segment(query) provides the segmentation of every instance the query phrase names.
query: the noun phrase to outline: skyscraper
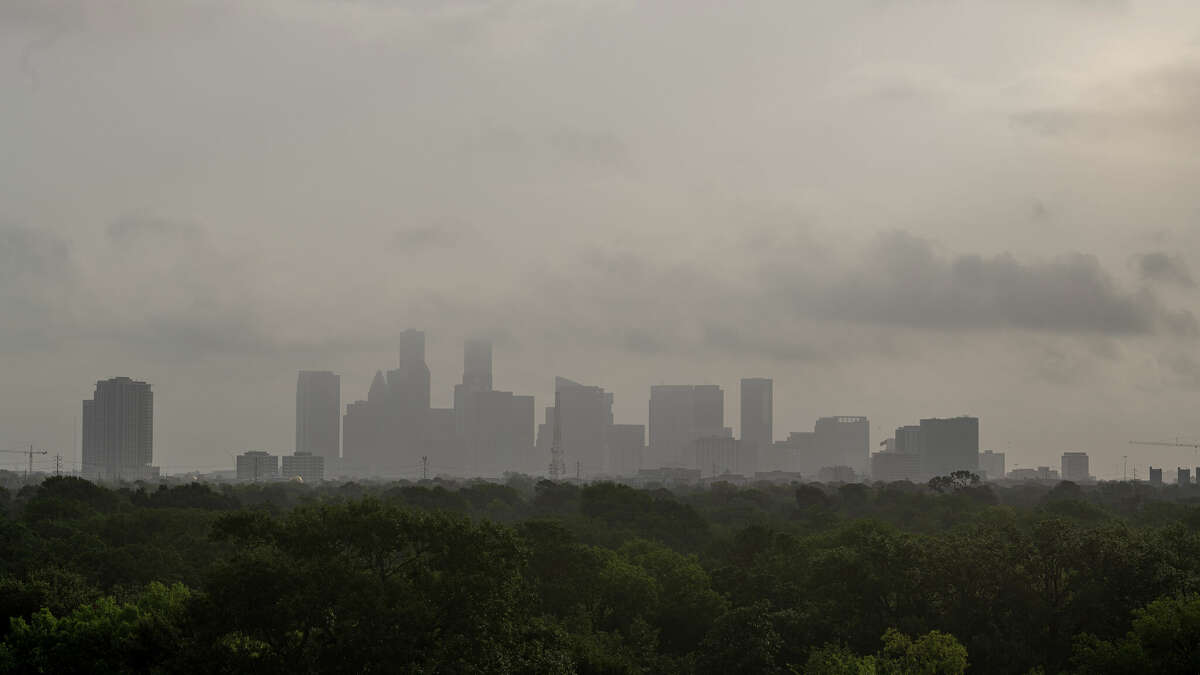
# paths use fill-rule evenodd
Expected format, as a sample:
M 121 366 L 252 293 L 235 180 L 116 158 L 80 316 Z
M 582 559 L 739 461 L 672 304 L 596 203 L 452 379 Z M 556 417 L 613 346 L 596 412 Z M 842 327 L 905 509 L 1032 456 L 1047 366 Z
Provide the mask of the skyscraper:
M 399 357 L 398 368 L 387 372 L 387 382 L 398 413 L 411 414 L 415 411 L 423 411 L 430 408 L 430 371 L 425 360 L 425 332 L 409 329 L 401 333 L 399 344 Z
M 559 446 L 563 454 L 568 475 L 575 475 L 577 467 L 581 476 L 587 478 L 603 472 L 606 455 L 605 435 L 613 420 L 612 410 L 613 396 L 600 387 L 583 385 L 565 378 L 556 377 L 555 382 L 556 403 L 553 421 L 557 431 Z
M 691 445 L 698 438 L 728 435 L 724 426 L 723 405 L 723 390 L 717 385 L 658 385 L 650 387 L 649 416 L 650 461 L 655 467 L 673 463 L 691 464 Z
M 471 339 L 465 342 L 462 383 L 454 387 L 454 403 L 456 431 L 465 448 L 465 467 L 471 475 L 499 476 L 506 471 L 521 471 L 536 470 L 542 463 L 541 459 L 533 457 L 535 415 L 533 397 L 515 395 L 511 392 L 493 390 L 492 369 L 492 346 L 489 340 Z
M 93 399 L 83 401 L 83 417 L 82 460 L 84 477 L 96 480 L 142 480 L 157 477 L 157 468 L 152 466 L 153 458 L 153 394 L 148 383 L 133 380 L 127 377 L 119 377 L 97 382 Z
M 296 396 L 296 422 L 295 451 L 336 459 L 340 456 L 340 375 L 327 371 L 299 371 Z
M 810 460 L 801 466 L 800 471 L 804 473 L 812 473 L 814 466 L 818 470 L 825 467 L 842 466 L 850 467 L 856 472 L 865 472 L 868 467 L 870 454 L 869 437 L 869 423 L 867 418 L 862 416 L 836 416 L 819 418 L 814 425 L 813 454 Z
M 343 425 L 343 458 L 346 466 L 356 472 L 373 474 L 393 468 L 398 464 L 394 435 L 394 422 L 392 414 L 391 395 L 382 371 L 377 371 L 372 381 L 366 400 L 359 400 L 347 405 Z
M 393 446 L 398 454 L 398 461 L 406 466 L 418 464 L 426 448 L 426 440 L 430 433 L 426 426 L 430 421 L 430 371 L 425 360 L 425 332 L 409 329 L 400 334 L 398 368 L 387 372 L 387 382 L 391 403 L 391 418 L 394 429 L 392 437 Z
M 963 416 L 945 419 L 933 418 L 920 420 L 920 448 L 922 473 L 929 476 L 947 475 L 960 470 L 978 472 L 979 450 L 979 418 Z
M 740 385 L 741 409 L 741 440 L 740 451 L 742 455 L 741 470 L 749 475 L 758 470 L 759 457 L 766 454 L 773 441 L 773 380 L 766 378 L 742 378 Z
M 630 424 L 614 424 L 609 426 L 605 440 L 608 452 L 607 473 L 614 476 L 636 476 L 642 465 L 645 446 L 645 426 Z
M 464 345 L 464 370 L 462 384 L 474 391 L 491 391 L 493 386 L 492 365 L 492 345 L 490 341 L 483 339 L 468 339 Z

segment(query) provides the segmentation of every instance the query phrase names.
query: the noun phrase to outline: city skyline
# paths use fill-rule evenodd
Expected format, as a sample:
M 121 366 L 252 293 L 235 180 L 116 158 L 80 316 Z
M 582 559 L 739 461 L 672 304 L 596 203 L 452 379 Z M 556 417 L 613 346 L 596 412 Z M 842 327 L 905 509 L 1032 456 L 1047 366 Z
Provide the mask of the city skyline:
M 777 431 L 807 429 L 814 417 L 858 411 L 869 416 L 876 443 L 886 430 L 931 415 L 986 418 L 980 441 L 1023 467 L 1051 462 L 1065 450 L 1089 451 L 1094 474 L 1114 476 L 1128 454 L 1139 466 L 1193 464 L 1194 452 L 1128 447 L 1128 441 L 1200 437 L 1191 413 L 1200 390 L 1198 252 L 1195 100 L 1187 84 L 1200 63 L 1195 3 L 1106 0 L 1006 3 L 966 0 L 952 13 L 940 2 L 726 4 L 702 12 L 674 3 L 581 3 L 544 8 L 523 2 L 369 3 L 125 3 L 100 14 L 85 0 L 0 3 L 0 33 L 22 56 L 0 70 L 0 85 L 13 96 L 0 129 L 0 372 L 0 444 L 72 448 L 88 383 L 120 373 L 154 382 L 162 401 L 155 442 L 164 465 L 223 465 L 239 447 L 290 448 L 294 409 L 286 396 L 299 369 L 329 369 L 357 388 L 393 359 L 398 330 L 419 325 L 439 339 L 427 349 L 435 407 L 449 408 L 464 338 L 488 334 L 508 360 L 495 365 L 495 380 L 548 406 L 559 373 L 616 392 L 614 416 L 631 424 L 647 423 L 643 392 L 657 383 L 717 384 L 727 392 L 726 417 L 737 426 L 739 378 L 773 377 Z M 322 77 L 296 78 L 297 65 L 319 64 Z

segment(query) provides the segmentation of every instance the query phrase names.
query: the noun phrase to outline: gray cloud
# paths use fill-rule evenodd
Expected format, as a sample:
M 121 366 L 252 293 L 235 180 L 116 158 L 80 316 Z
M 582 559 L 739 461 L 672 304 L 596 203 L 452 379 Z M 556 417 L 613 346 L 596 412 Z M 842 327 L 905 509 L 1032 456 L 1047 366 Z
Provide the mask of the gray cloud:
M 899 325 L 932 330 L 976 330 L 1012 328 L 1038 332 L 1086 334 L 1134 335 L 1162 332 L 1191 335 L 1197 330 L 1194 317 L 1184 310 L 1167 310 L 1149 289 L 1123 291 L 1093 255 L 1070 254 L 1047 261 L 1021 262 L 1008 253 L 989 257 L 977 255 L 939 256 L 931 242 L 901 231 L 883 235 L 870 252 L 863 265 L 815 296 L 806 288 L 797 289 L 797 302 L 801 309 L 827 318 Z
M 54 234 L 24 226 L 0 224 L 0 342 L 0 349 L 9 352 L 45 349 L 56 345 L 61 336 L 61 325 L 69 323 L 70 299 L 76 289 L 77 273 L 67 242 Z
M 1195 285 L 1186 262 L 1181 257 L 1163 252 L 1152 252 L 1135 256 L 1135 263 L 1141 278 L 1147 281 L 1166 283 L 1191 288 Z
M 1052 106 L 1037 107 L 1014 114 L 1011 119 L 1016 125 L 1042 135 L 1060 137 L 1103 138 L 1110 142 L 1123 143 L 1140 140 L 1191 137 L 1200 134 L 1200 62 L 1190 59 L 1143 71 L 1135 75 L 1104 82 L 1085 91 L 1077 102 Z

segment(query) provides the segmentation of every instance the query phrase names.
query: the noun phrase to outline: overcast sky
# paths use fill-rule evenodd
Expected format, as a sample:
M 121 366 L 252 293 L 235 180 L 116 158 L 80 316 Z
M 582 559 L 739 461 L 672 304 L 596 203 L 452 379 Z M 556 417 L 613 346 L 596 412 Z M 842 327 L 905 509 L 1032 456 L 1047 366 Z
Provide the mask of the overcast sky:
M 364 397 L 375 369 L 395 367 L 397 333 L 410 327 L 427 330 L 434 405 L 449 406 L 467 335 L 494 337 L 496 387 L 536 395 L 539 422 L 557 374 L 614 391 L 617 422 L 645 423 L 650 384 L 713 383 L 726 387 L 726 423 L 737 428 L 739 377 L 774 377 L 777 438 L 824 415 L 867 415 L 877 444 L 897 426 L 930 416 L 978 415 L 982 447 L 1008 452 L 1008 466 L 1058 465 L 1063 450 L 1088 451 L 1097 475 L 1120 478 L 1122 454 L 1135 466 L 1200 465 L 1192 450 L 1129 447 L 1128 439 L 1200 438 L 1200 288 L 1200 6 L 1192 0 L 841 0 L 835 1 L 419 0 L 4 0 L 0 13 L 0 448 L 32 442 L 69 458 L 80 406 L 97 379 L 123 375 L 151 381 L 156 397 L 156 462 L 166 469 L 227 466 L 242 449 L 292 450 L 296 370 L 329 369 L 342 374 L 343 404 Z

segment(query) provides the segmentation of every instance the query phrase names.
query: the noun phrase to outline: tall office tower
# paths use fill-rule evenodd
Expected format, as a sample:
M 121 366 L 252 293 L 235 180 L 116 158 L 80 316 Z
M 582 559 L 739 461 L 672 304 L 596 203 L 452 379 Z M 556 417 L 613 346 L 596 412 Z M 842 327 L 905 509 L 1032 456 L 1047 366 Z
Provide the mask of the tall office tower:
M 729 435 L 724 426 L 723 403 L 723 391 L 717 385 L 657 385 L 651 387 L 649 411 L 650 462 L 658 467 L 668 464 L 691 464 L 691 445 L 698 438 Z
M 405 466 L 416 465 L 427 450 L 425 443 L 428 433 L 425 427 L 430 419 L 430 371 L 425 361 L 425 332 L 409 329 L 401 333 L 399 344 L 399 367 L 387 372 L 387 384 L 391 399 L 392 419 L 394 425 L 393 446 L 398 454 L 398 461 Z
M 773 380 L 766 378 L 743 378 L 740 383 L 741 411 L 741 448 L 743 471 L 750 475 L 757 471 L 761 460 L 768 454 L 773 442 Z
M 895 452 L 909 454 L 920 454 L 920 433 L 921 427 L 916 425 L 899 426 L 895 431 Z
M 369 475 L 378 475 L 392 471 L 399 465 L 394 439 L 395 434 L 390 392 L 382 372 L 376 371 L 366 400 L 360 400 L 347 405 L 343 423 L 343 458 L 345 467 L 354 473 Z
M 1090 481 L 1089 460 L 1087 453 L 1083 452 L 1064 452 L 1061 459 L 1061 476 L 1063 480 L 1079 483 Z
M 459 428 L 467 450 L 468 474 L 475 476 L 499 476 L 508 471 L 516 471 L 528 468 L 533 442 L 534 409 L 532 396 L 516 396 L 512 392 L 496 391 L 475 391 L 461 394 L 458 401 L 461 407 L 456 412 Z
M 613 396 L 599 387 L 583 385 L 565 378 L 556 377 L 555 382 L 556 403 L 553 422 L 557 432 L 559 447 L 562 452 L 567 476 L 575 476 L 577 472 L 585 479 L 603 473 L 606 455 L 605 434 L 613 422 L 612 408 Z
M 920 420 L 920 449 L 922 470 L 923 474 L 930 476 L 948 475 L 959 470 L 978 472 L 979 438 L 979 418 L 962 416 L 954 418 L 943 419 L 935 418 Z
M 1177 467 L 1177 485 L 1182 486 L 1191 485 L 1191 470 L 1188 468 Z
M 979 468 L 986 478 L 990 480 L 1000 480 L 1004 478 L 1006 474 L 1006 458 L 1005 453 L 997 453 L 990 450 L 987 450 L 979 454 Z
M 608 454 L 606 473 L 619 477 L 625 477 L 636 476 L 642 467 L 643 457 L 645 446 L 645 426 L 632 424 L 612 424 L 606 432 L 606 443 Z
M 483 339 L 468 339 L 464 345 L 464 369 L 462 381 L 463 385 L 474 391 L 490 391 L 493 387 L 492 364 L 492 345 L 490 341 Z
M 814 425 L 813 451 L 800 469 L 801 473 L 809 474 L 818 473 L 821 468 L 841 466 L 849 467 L 859 473 L 866 473 L 870 459 L 869 432 L 869 422 L 865 416 L 836 416 L 819 418 Z
M 510 422 L 510 435 L 514 456 L 512 470 L 531 474 L 540 471 L 545 463 L 534 451 L 536 415 L 534 395 L 513 395 Z
M 436 473 L 447 473 L 457 476 L 466 476 L 471 475 L 464 441 L 457 431 L 457 414 L 453 408 L 431 408 L 427 412 L 423 429 L 423 441 L 418 452 L 406 460 L 405 477 L 419 477 L 418 472 L 423 463 L 422 457 L 428 457 L 429 475 L 432 479 Z
M 534 440 L 534 401 L 532 396 L 520 396 L 513 393 L 493 390 L 492 373 L 492 347 L 489 341 L 476 339 L 466 341 L 464 349 L 464 365 L 462 383 L 455 386 L 454 397 L 456 432 L 463 442 L 465 466 L 469 475 L 488 476 L 499 476 L 508 471 L 523 471 L 536 470 L 543 462 L 533 456 Z
M 545 464 L 546 458 L 550 457 L 550 455 L 554 440 L 554 406 L 547 406 L 544 410 L 544 422 L 539 424 L 537 428 L 536 443 L 536 454 L 542 464 Z
M 340 375 L 327 371 L 299 371 L 296 396 L 296 425 L 295 450 L 334 459 L 340 457 L 340 421 Z
M 430 371 L 425 360 L 425 332 L 409 329 L 401 333 L 399 344 L 399 361 L 397 369 L 389 371 L 387 377 L 388 386 L 398 411 L 428 410 L 430 406 Z
M 153 458 L 153 395 L 150 384 L 123 377 L 97 381 L 93 399 L 83 401 L 83 417 L 82 460 L 84 477 L 95 480 L 141 480 L 157 477 L 157 468 L 152 466 Z

